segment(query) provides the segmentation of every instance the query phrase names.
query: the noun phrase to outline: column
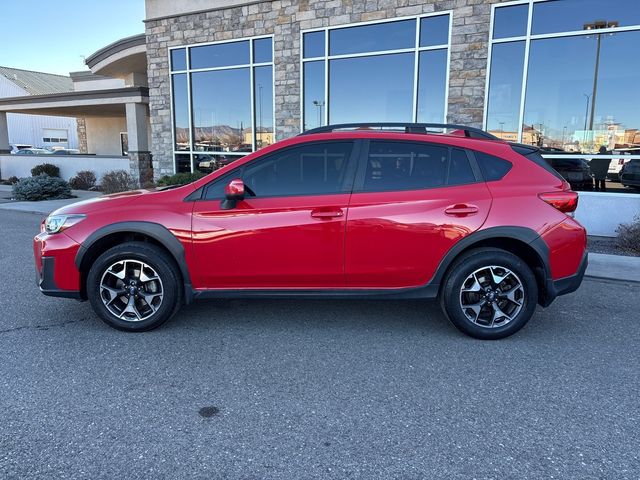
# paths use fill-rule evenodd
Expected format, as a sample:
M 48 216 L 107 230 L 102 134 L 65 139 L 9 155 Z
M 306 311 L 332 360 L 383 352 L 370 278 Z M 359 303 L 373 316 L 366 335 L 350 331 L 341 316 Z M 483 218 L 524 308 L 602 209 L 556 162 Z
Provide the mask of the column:
M 151 158 L 151 154 L 149 150 L 147 121 L 148 117 L 148 105 L 141 103 L 128 103 L 126 106 L 126 118 L 129 150 L 128 155 L 130 162 L 130 172 L 134 177 L 141 187 L 150 186 L 153 181 L 153 171 Z
M 7 113 L 0 111 L 0 154 L 5 154 L 10 153 L 11 149 L 9 142 L 8 128 L 7 117 Z

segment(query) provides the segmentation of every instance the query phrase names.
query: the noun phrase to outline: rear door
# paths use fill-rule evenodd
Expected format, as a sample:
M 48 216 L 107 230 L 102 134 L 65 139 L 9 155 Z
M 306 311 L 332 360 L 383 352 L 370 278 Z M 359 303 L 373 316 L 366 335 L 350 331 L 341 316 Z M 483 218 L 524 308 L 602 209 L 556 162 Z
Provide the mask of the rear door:
M 444 145 L 418 142 L 372 140 L 365 143 L 349 208 L 346 230 L 345 253 L 345 266 L 348 286 L 354 288 L 378 288 L 419 286 L 428 282 L 435 272 L 440 261 L 449 249 L 458 241 L 481 227 L 488 215 L 492 199 L 488 189 L 473 158 L 465 150 Z

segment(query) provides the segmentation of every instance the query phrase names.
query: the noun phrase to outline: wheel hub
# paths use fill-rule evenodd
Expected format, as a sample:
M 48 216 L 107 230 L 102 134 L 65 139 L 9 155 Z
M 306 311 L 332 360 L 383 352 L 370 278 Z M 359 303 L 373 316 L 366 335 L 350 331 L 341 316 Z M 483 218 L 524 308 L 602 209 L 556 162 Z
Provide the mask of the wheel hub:
M 101 279 L 100 286 L 100 296 L 104 305 L 113 315 L 122 320 L 134 322 L 145 320 L 152 316 L 162 304 L 164 293 L 162 281 L 153 267 L 139 260 L 128 259 L 116 262 L 106 269 Z
M 480 268 L 471 273 L 463 283 L 460 292 L 460 306 L 467 319 L 479 326 L 493 328 L 504 326 L 513 320 L 520 312 L 524 303 L 524 286 L 516 274 L 507 268 L 493 265 Z

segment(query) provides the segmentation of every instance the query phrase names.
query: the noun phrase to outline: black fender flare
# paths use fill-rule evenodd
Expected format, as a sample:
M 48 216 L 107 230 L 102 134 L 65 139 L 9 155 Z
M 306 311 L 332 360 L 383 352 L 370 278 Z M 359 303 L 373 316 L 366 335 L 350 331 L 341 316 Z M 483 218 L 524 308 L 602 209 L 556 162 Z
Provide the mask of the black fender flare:
M 535 251 L 539 258 L 544 271 L 544 284 L 548 294 L 553 294 L 553 284 L 549 262 L 549 249 L 546 243 L 537 232 L 527 227 L 511 226 L 500 226 L 498 227 L 491 227 L 474 232 L 457 242 L 447 253 L 441 261 L 434 275 L 429 284 L 439 287 L 442 282 L 447 271 L 456 258 L 464 251 L 473 247 L 473 245 L 485 240 L 500 238 L 511 239 L 520 241 L 528 245 Z
M 182 244 L 173 233 L 161 224 L 145 221 L 127 221 L 110 224 L 99 229 L 90 234 L 81 244 L 75 258 L 75 265 L 80 271 L 84 257 L 94 244 L 101 239 L 109 235 L 116 233 L 136 233 L 151 237 L 167 249 L 176 262 L 183 278 L 185 301 L 187 304 L 192 302 L 193 296 L 192 284 L 187 266 L 184 248 Z

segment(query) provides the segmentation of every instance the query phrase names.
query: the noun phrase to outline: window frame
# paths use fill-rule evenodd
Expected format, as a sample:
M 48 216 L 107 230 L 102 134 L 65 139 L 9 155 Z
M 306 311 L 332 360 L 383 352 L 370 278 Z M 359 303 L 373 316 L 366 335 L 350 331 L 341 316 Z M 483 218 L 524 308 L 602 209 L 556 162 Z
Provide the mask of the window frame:
M 252 152 L 256 152 L 256 129 L 257 95 L 255 91 L 255 69 L 259 67 L 271 66 L 273 96 L 271 105 L 273 124 L 273 135 L 274 143 L 278 141 L 276 125 L 275 104 L 275 40 L 273 34 L 228 39 L 217 41 L 186 44 L 168 47 L 167 51 L 169 90 L 169 103 L 171 124 L 172 158 L 174 173 L 177 172 L 177 166 L 176 155 L 180 154 L 189 155 L 191 174 L 196 170 L 194 163 L 194 155 L 205 153 L 194 149 L 192 105 L 193 101 L 191 86 L 192 80 L 191 73 L 248 68 L 250 77 L 249 97 L 251 110 L 252 148 L 251 152 L 224 152 L 225 155 L 243 157 Z M 190 60 L 190 49 L 196 47 L 233 43 L 244 41 L 249 41 L 249 63 L 240 63 L 231 66 L 213 67 L 191 69 Z M 189 150 L 176 150 L 174 106 L 173 76 L 177 74 L 185 74 L 187 83 L 187 102 L 189 146 Z M 271 39 L 271 62 L 254 62 L 254 40 Z M 184 49 L 186 69 L 172 70 L 172 51 Z M 208 152 L 215 155 L 216 152 Z
M 234 178 L 243 178 L 245 170 L 249 167 L 257 165 L 259 162 L 268 161 L 274 156 L 282 154 L 292 149 L 317 145 L 351 143 L 352 147 L 351 153 L 347 159 L 346 172 L 341 191 L 330 193 L 301 193 L 291 194 L 246 196 L 246 199 L 289 198 L 293 197 L 330 196 L 345 194 L 350 194 L 353 190 L 354 183 L 361 155 L 363 142 L 361 139 L 349 138 L 343 138 L 339 139 L 321 140 L 310 142 L 305 142 L 287 146 L 271 152 L 266 153 L 243 164 L 238 166 L 204 185 L 200 187 L 201 193 L 194 198 L 194 194 L 189 195 L 186 199 L 200 201 L 222 201 L 225 199 L 207 198 L 207 193 L 208 189 L 222 181 L 228 181 Z
M 379 139 L 364 139 L 360 157 L 358 163 L 358 167 L 352 193 L 357 194 L 385 193 L 392 192 L 404 192 L 430 190 L 446 188 L 452 188 L 477 184 L 484 182 L 484 178 L 473 154 L 469 149 L 457 146 L 441 143 L 424 141 L 392 139 L 386 139 L 383 138 Z M 449 170 L 447 170 L 447 177 L 443 185 L 418 188 L 409 187 L 401 189 L 393 188 L 386 189 L 366 190 L 364 188 L 365 179 L 371 144 L 372 142 L 383 143 L 392 143 L 416 145 L 444 148 L 448 149 L 448 163 L 447 168 L 449 168 L 451 163 L 451 155 L 453 150 L 462 150 L 466 155 L 473 174 L 475 178 L 474 182 L 460 183 L 452 185 L 448 184 L 448 179 Z
M 299 72 L 300 78 L 300 133 L 305 132 L 304 89 L 304 64 L 308 62 L 314 62 L 322 61 L 324 65 L 324 94 L 322 116 L 322 126 L 329 125 L 329 97 L 330 93 L 329 82 L 329 67 L 331 60 L 378 56 L 402 53 L 413 53 L 414 57 L 413 91 L 412 122 L 417 122 L 418 110 L 418 80 L 420 52 L 434 50 L 447 50 L 443 124 L 445 123 L 448 113 L 452 31 L 453 27 L 453 10 L 449 9 L 417 15 L 343 24 L 317 28 L 301 29 L 299 34 L 300 50 Z M 329 55 L 329 40 L 330 32 L 334 30 L 371 25 L 411 20 L 416 21 L 415 32 L 415 43 L 413 47 L 393 50 L 384 50 L 349 54 Z M 425 18 L 442 16 L 448 15 L 449 23 L 447 44 L 421 47 L 420 43 L 421 19 Z M 304 58 L 304 34 L 324 31 L 324 56 Z
M 491 8 L 486 76 L 485 81 L 485 87 L 483 121 L 483 129 L 488 130 L 489 91 L 491 76 L 492 56 L 493 46 L 497 44 L 525 41 L 524 58 L 518 116 L 518 131 L 517 142 L 522 143 L 525 112 L 526 94 L 531 41 L 545 39 L 594 35 L 593 30 L 578 30 L 539 34 L 532 34 L 532 28 L 534 8 L 536 4 L 558 0 L 515 0 L 492 4 Z M 493 38 L 495 14 L 496 9 L 508 7 L 517 5 L 528 5 L 526 32 L 524 36 Z M 600 34 L 619 33 L 631 31 L 640 31 L 640 24 L 631 26 L 603 28 L 596 31 Z M 584 154 L 590 157 L 595 157 L 596 155 Z M 613 159 L 620 156 L 609 155 Z M 545 153 L 544 158 L 549 158 Z M 628 158 L 635 158 L 635 155 Z

